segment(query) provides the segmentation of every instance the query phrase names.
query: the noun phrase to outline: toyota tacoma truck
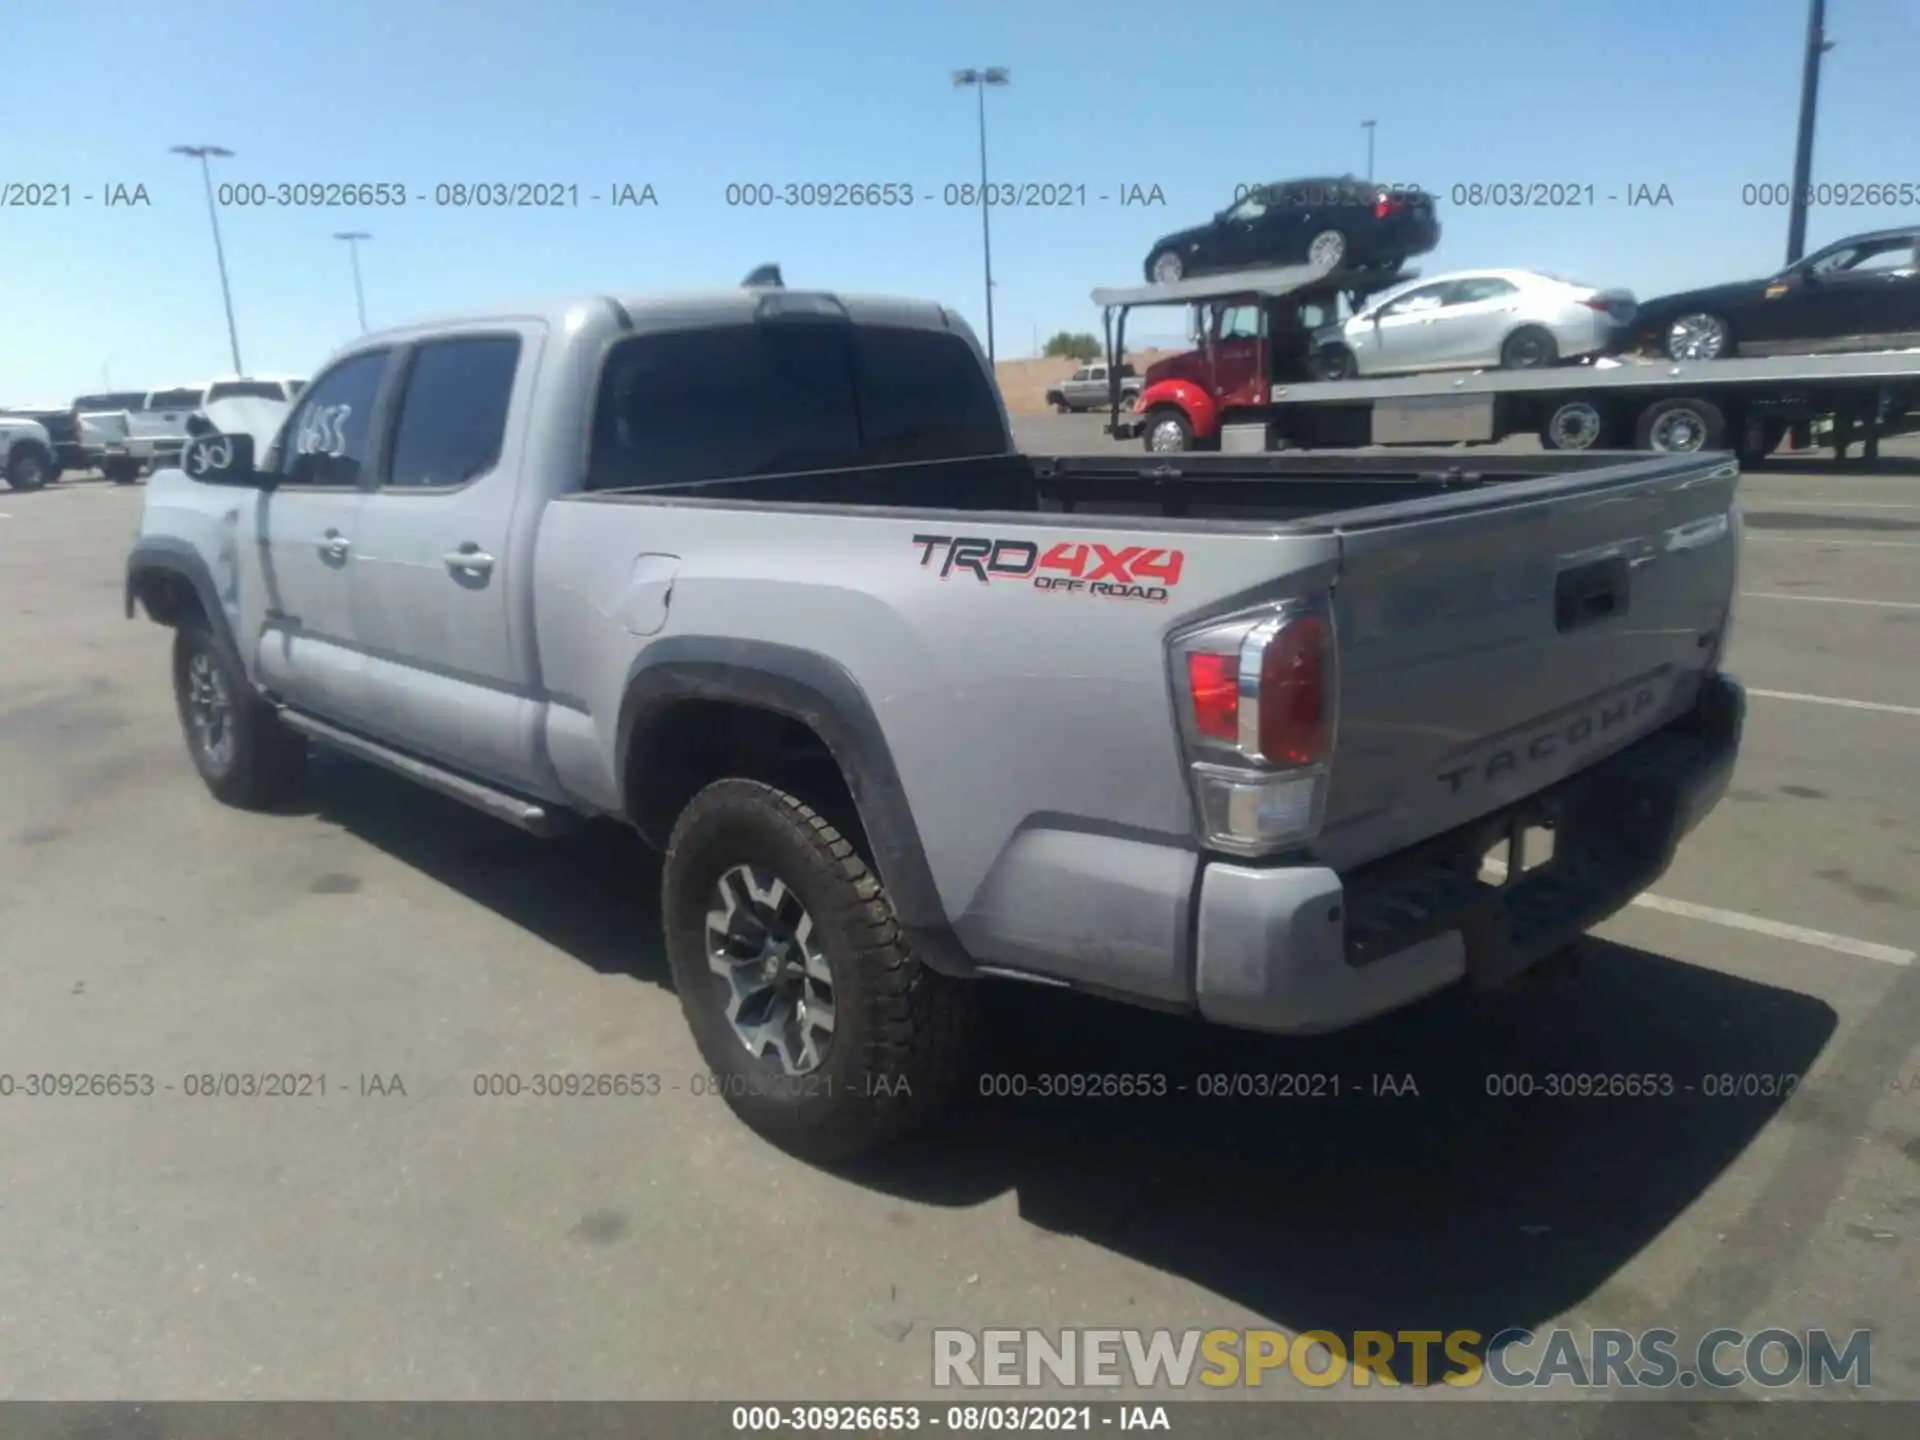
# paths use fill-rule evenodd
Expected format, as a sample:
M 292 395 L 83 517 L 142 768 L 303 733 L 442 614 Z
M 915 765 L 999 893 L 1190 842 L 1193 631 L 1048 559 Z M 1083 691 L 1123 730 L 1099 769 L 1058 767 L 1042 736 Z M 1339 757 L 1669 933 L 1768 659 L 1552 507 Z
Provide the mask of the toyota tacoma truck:
M 1730 457 L 1257 455 L 1035 457 L 1017 453 L 991 373 L 969 328 L 943 305 L 758 285 L 694 295 L 571 299 L 364 335 L 320 369 L 275 434 L 201 433 L 150 484 L 125 573 L 126 609 L 172 628 L 172 680 L 190 759 L 219 801 L 271 808 L 301 783 L 310 741 L 358 756 L 537 835 L 612 816 L 662 852 L 662 940 L 686 1019 L 739 1116 L 794 1154 L 830 1161 L 879 1144 L 922 1121 L 964 1076 L 976 987 L 990 976 L 1062 985 L 1260 1031 L 1342 1029 L 1456 984 L 1497 986 L 1563 949 L 1651 882 L 1726 787 L 1741 731 L 1744 692 L 1722 672 L 1741 531 Z M 1546 828 L 1553 858 L 1491 878 L 1481 860 L 1504 841 Z

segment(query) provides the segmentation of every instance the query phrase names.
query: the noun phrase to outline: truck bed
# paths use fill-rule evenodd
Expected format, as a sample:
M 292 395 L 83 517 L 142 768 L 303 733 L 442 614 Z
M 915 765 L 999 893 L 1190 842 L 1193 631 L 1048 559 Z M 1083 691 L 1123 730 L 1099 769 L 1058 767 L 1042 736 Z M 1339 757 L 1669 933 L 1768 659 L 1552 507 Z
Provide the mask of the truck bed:
M 604 490 L 578 497 L 585 500 L 768 506 L 977 512 L 982 515 L 1087 514 L 1105 518 L 1273 523 L 1316 529 L 1357 523 L 1365 511 L 1413 504 L 1415 514 L 1454 508 L 1451 498 L 1529 482 L 1559 482 L 1571 496 L 1629 481 L 1659 480 L 1700 470 L 1703 456 L 1655 457 L 1617 452 L 1474 455 L 1451 449 L 1403 450 L 1387 454 L 1325 452 L 1143 456 L 1011 454 L 917 463 L 757 475 Z M 1483 496 L 1472 508 L 1495 503 Z M 1539 498 L 1535 484 L 1526 498 Z
M 1448 453 L 1003 457 L 744 478 L 598 492 L 555 502 L 542 522 L 540 565 L 556 576 L 542 600 L 538 635 L 557 690 L 590 684 L 595 634 L 743 634 L 795 647 L 829 643 L 859 683 L 879 689 L 879 720 L 918 773 L 944 774 L 954 755 L 994 756 L 1019 774 L 994 825 L 1017 830 L 1027 810 L 1084 815 L 1103 805 L 1133 831 L 1181 837 L 1190 825 L 1167 700 L 1164 636 L 1182 625 L 1266 600 L 1325 592 L 1332 597 L 1339 670 L 1334 777 L 1314 854 L 1336 869 L 1370 862 L 1549 787 L 1685 711 L 1717 655 L 1737 565 L 1736 465 L 1729 456 L 1476 456 Z M 972 907 L 998 847 L 942 857 L 952 914 Z M 1080 764 L 1027 763 L 1004 739 L 1032 729 L 1081 737 Z M 1102 553 L 1138 584 L 1059 584 L 1060 566 Z M 947 804 L 930 796 L 914 804 L 930 845 L 944 845 Z M 974 828 L 954 821 L 955 845 L 969 850 Z M 1178 575 L 1156 588 L 1154 565 Z

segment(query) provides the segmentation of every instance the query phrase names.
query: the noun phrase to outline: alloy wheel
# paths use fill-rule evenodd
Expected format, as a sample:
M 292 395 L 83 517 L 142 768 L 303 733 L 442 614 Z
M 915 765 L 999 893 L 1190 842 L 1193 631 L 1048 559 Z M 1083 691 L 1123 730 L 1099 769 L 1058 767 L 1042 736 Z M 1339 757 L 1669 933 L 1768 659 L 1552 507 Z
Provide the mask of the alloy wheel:
M 831 967 L 817 937 L 813 917 L 788 886 L 773 872 L 755 865 L 737 865 L 724 872 L 715 884 L 705 927 L 708 966 L 726 987 L 725 1019 L 745 1049 L 757 1058 L 775 1057 L 789 1077 L 817 1071 L 830 1049 L 836 1021 Z

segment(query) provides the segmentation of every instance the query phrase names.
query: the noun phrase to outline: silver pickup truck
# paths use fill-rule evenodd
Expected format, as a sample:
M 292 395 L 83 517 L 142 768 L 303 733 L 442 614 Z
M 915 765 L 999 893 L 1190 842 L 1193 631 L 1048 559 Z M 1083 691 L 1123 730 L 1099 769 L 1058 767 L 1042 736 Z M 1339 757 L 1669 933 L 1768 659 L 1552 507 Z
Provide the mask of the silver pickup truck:
M 1059 384 L 1046 391 L 1045 402 L 1062 413 L 1109 408 L 1112 402 L 1112 383 L 1107 365 L 1102 361 L 1081 366 Z M 1123 363 L 1118 367 L 1122 407 L 1130 407 L 1141 391 L 1143 381 L 1131 364 Z
M 205 433 L 151 482 L 125 576 L 126 607 L 174 629 L 173 678 L 189 755 L 216 797 L 269 807 L 300 783 L 310 740 L 354 754 L 538 834 L 615 816 L 663 851 L 663 943 L 697 1043 L 744 1120 L 796 1154 L 840 1158 L 894 1137 L 929 1113 L 963 1076 L 975 987 L 989 975 L 1065 985 L 1236 1026 L 1296 1034 L 1345 1027 L 1458 983 L 1498 985 L 1570 943 L 1653 880 L 1727 785 L 1740 733 L 1744 692 L 1721 674 L 1740 543 L 1736 466 L 1726 457 L 1314 455 L 1036 458 L 1019 454 L 975 337 L 942 305 L 761 287 L 684 296 L 578 299 L 367 334 L 324 366 L 273 437 Z M 1534 827 L 1552 830 L 1552 860 L 1485 879 L 1489 850 Z

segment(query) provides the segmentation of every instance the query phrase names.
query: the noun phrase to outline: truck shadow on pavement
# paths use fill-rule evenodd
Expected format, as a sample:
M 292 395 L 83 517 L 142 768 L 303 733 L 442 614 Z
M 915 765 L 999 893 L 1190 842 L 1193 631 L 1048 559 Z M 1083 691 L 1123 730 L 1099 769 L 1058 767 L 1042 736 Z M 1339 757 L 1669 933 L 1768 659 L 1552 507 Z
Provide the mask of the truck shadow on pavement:
M 1565 1313 L 1602 1286 L 1696 1202 L 1782 1108 L 1783 1077 L 1805 1075 L 1832 1037 L 1837 1017 L 1822 1001 L 1628 946 L 1594 940 L 1575 971 L 1492 1000 L 1454 992 L 1342 1035 L 1289 1040 L 1234 1031 L 1063 992 L 1005 983 L 985 986 L 978 1068 L 953 1112 L 926 1133 L 841 1173 L 851 1181 L 926 1207 L 972 1206 L 1012 1192 L 1026 1224 L 1092 1243 L 1208 1290 L 1226 1302 L 1217 1325 L 1239 1327 L 1246 1310 L 1285 1330 L 1477 1330 L 1483 1337 Z M 658 858 L 616 825 L 541 843 L 356 761 L 320 757 L 312 789 L 320 815 L 600 970 L 671 988 L 658 940 Z M 1151 1326 L 1162 1321 L 1143 1306 L 1092 1323 Z M 1397 1345 L 1389 1368 L 1403 1384 L 1413 1383 L 1410 1349 Z M 1137 1095 L 1086 1099 L 1046 1092 L 1116 1090 L 1129 1081 Z M 1749 1265 L 1739 1233 L 1729 1235 L 1724 1265 Z M 1803 1095 L 1801 1109 L 1818 1122 L 1824 1097 Z M 1430 1383 L 1450 1367 L 1435 1348 Z M 1683 1323 L 1665 1313 L 1641 1324 Z

